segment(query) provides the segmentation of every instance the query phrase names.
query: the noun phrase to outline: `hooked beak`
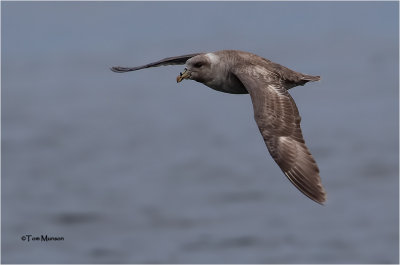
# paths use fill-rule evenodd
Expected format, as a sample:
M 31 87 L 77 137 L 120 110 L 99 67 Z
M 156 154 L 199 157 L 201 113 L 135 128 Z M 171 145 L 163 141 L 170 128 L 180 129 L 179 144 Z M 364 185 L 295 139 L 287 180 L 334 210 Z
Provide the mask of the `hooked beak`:
M 178 84 L 180 82 L 184 79 L 188 79 L 190 76 L 190 72 L 186 69 L 188 68 L 185 68 L 183 73 L 181 72 L 179 76 L 178 75 L 176 79 Z

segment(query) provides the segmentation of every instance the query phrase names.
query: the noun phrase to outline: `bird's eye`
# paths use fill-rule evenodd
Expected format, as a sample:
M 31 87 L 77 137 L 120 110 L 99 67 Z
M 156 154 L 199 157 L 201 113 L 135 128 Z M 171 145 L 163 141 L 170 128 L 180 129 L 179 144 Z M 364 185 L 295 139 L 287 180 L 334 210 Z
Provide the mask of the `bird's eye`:
M 198 62 L 194 64 L 194 67 L 199 68 L 203 65 L 202 62 Z

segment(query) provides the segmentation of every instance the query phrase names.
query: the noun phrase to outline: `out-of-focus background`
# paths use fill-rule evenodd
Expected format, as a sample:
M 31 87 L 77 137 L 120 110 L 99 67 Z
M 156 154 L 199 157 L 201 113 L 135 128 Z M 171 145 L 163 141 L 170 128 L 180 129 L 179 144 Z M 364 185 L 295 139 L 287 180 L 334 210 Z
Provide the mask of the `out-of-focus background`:
M 399 263 L 398 94 L 398 2 L 52 2 L 2 2 L 1 84 L 2 152 L 2 263 L 395 263 Z M 254 120 L 249 96 L 222 94 L 190 80 L 177 84 L 175 78 L 184 66 L 162 67 L 124 74 L 113 73 L 108 68 L 115 65 L 135 66 L 177 55 L 222 49 L 237 49 L 252 52 L 300 72 L 322 76 L 322 81 L 295 88 L 290 91 L 300 110 L 305 139 L 320 167 L 322 180 L 328 194 L 327 205 L 321 206 L 308 199 L 292 186 L 269 155 Z M 21 241 L 22 235 L 64 237 L 64 241 L 53 242 Z

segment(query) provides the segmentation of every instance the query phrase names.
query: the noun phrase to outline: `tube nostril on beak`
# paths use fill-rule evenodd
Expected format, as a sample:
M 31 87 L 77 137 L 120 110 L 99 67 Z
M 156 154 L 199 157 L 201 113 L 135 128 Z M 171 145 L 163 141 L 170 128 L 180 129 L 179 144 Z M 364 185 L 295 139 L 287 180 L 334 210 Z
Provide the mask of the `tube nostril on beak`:
M 189 79 L 190 75 L 190 74 L 187 70 L 187 68 L 185 68 L 183 74 L 181 71 L 179 74 L 176 79 L 178 83 L 185 79 Z

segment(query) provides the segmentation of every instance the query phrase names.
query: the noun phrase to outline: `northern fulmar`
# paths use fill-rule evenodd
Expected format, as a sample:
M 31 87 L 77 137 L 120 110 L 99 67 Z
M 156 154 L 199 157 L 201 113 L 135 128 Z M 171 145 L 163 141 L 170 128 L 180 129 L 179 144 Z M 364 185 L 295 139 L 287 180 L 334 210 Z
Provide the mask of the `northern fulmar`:
M 327 198 L 319 174 L 319 169 L 313 157 L 305 144 L 300 125 L 301 118 L 296 105 L 288 90 L 293 87 L 320 80 L 320 76 L 313 76 L 299 73 L 266 59 L 251 53 L 235 50 L 223 50 L 218 52 L 198 53 L 166 58 L 156 62 L 136 67 L 111 67 L 112 71 L 121 73 L 154 67 L 169 65 L 186 65 L 185 71 L 176 77 L 178 83 L 185 79 L 195 80 L 217 91 L 234 94 L 250 94 L 253 105 L 254 117 L 269 152 L 283 172 L 295 187 L 308 197 L 318 203 L 323 204 Z

